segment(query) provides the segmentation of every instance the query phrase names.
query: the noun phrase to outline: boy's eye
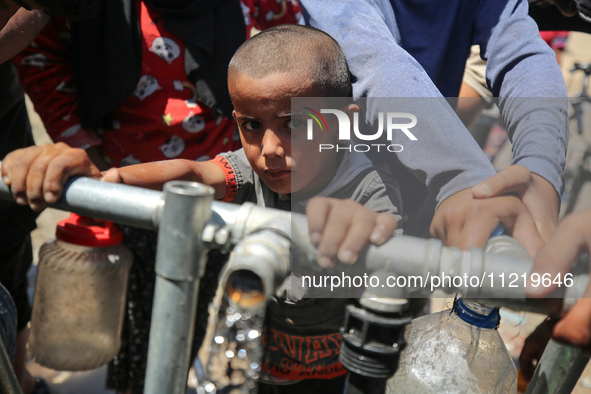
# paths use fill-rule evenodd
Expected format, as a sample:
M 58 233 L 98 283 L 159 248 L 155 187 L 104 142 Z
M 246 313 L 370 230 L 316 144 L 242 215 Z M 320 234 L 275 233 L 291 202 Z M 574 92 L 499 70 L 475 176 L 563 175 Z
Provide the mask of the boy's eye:
M 256 131 L 260 129 L 261 128 L 261 124 L 257 121 L 253 121 L 247 121 L 242 124 L 242 126 L 245 130 L 250 131 Z
M 287 125 L 290 129 L 295 130 L 303 128 L 305 126 L 305 122 L 303 119 L 299 118 L 291 118 Z

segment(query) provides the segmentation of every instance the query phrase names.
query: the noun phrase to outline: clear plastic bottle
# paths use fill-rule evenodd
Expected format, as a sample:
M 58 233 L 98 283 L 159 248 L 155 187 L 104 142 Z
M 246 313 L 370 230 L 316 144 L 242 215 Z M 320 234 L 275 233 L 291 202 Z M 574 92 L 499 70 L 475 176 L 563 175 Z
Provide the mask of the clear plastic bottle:
M 459 298 L 452 309 L 420 317 L 407 326 L 405 335 L 407 344 L 401 355 L 399 367 L 395 375 L 388 382 L 387 393 L 515 393 L 517 389 L 517 370 L 496 328 L 500 320 L 498 309 Z
M 44 244 L 40 250 L 40 260 L 38 266 L 28 348 L 32 358 L 41 365 L 58 370 L 86 370 L 96 368 L 109 362 L 119 350 L 128 275 L 132 260 L 131 252 L 122 244 L 122 232 L 113 223 L 91 219 L 73 214 L 65 220 L 59 222 L 56 231 L 56 240 Z

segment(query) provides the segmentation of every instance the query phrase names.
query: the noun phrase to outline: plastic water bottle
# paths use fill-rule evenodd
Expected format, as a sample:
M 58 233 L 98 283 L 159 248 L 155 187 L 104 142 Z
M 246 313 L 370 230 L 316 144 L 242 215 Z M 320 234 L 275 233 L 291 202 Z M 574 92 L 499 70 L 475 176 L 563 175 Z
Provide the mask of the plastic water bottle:
M 122 243 L 123 234 L 113 223 L 91 219 L 73 214 L 57 224 L 56 239 L 43 245 L 40 250 L 40 258 L 37 274 L 28 348 L 33 360 L 42 365 L 56 370 L 86 370 L 96 368 L 109 362 L 119 351 L 128 275 L 132 260 L 131 252 Z
M 498 309 L 458 298 L 451 309 L 417 318 L 406 328 L 405 334 L 407 346 L 402 353 L 398 370 L 388 382 L 388 393 L 515 393 L 517 389 L 517 370 L 497 330 L 500 319 Z

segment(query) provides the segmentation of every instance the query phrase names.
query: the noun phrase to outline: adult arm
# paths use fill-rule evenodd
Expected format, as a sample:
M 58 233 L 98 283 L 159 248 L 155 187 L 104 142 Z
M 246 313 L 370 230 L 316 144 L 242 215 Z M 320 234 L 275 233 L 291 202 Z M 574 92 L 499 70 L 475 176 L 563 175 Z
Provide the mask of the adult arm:
M 357 79 L 353 93 L 355 97 L 365 96 L 374 98 L 401 97 L 397 100 L 369 100 L 366 114 L 370 121 L 377 118 L 379 113 L 408 108 L 418 117 L 417 127 L 412 130 L 418 140 L 409 142 L 402 133 L 392 135 L 392 142 L 403 145 L 405 150 L 396 154 L 400 162 L 427 186 L 430 195 L 434 196 L 439 205 L 431 225 L 431 234 L 440 238 L 447 244 L 458 245 L 465 248 L 484 245 L 490 234 L 500 221 L 508 228 L 519 229 L 518 234 L 527 234 L 526 239 L 520 239 L 532 253 L 541 246 L 538 234 L 528 235 L 530 228 L 527 211 L 518 199 L 500 199 L 483 202 L 474 199 L 469 188 L 494 174 L 494 169 L 452 109 L 443 98 L 421 65 L 399 45 L 401 39 L 391 4 L 386 0 L 327 1 L 323 0 L 302 0 L 305 22 L 329 33 L 340 43 L 347 57 L 351 71 Z
M 515 0 L 510 0 L 505 7 L 499 8 L 498 1 L 481 2 L 478 27 L 475 33 L 476 43 L 480 45 L 482 55 L 487 61 L 487 80 L 494 96 L 498 97 L 502 117 L 513 145 L 513 159 L 509 168 L 481 185 L 474 195 L 479 198 L 511 192 L 518 194 L 530 211 L 543 238 L 548 240 L 557 225 L 559 196 L 563 188 L 563 176 L 568 138 L 568 126 L 566 88 L 560 68 L 551 49 L 540 37 L 536 24 L 528 15 L 527 3 Z M 531 173 L 525 174 L 519 166 L 525 167 Z
M 404 151 L 397 155 L 403 165 L 418 174 L 423 173 L 428 189 L 436 194 L 438 204 L 477 178 L 484 178 L 494 173 L 475 147 L 465 128 L 459 124 L 456 115 L 439 108 L 435 99 L 441 95 L 421 66 L 400 46 L 401 37 L 391 3 L 386 0 L 336 1 L 302 0 L 306 22 L 326 31 L 338 40 L 347 56 L 351 70 L 357 79 L 353 91 L 355 97 L 430 97 L 427 115 L 419 118 L 419 125 L 416 130 L 418 142 L 404 144 Z M 562 171 L 567 142 L 566 92 L 563 78 L 552 51 L 540 37 L 535 24 L 527 14 L 527 3 L 517 0 L 488 0 L 480 2 L 475 18 L 473 43 L 481 45 L 483 57 L 488 60 L 487 79 L 494 96 L 503 98 L 500 104 L 515 146 L 514 164 L 521 164 L 550 182 L 558 192 L 562 187 Z M 374 119 L 379 111 L 391 110 L 374 101 L 368 108 L 369 119 Z M 396 142 L 408 142 L 400 135 L 394 135 Z M 446 178 L 444 183 L 438 182 L 441 177 Z M 525 97 L 529 100 L 516 100 Z
M 386 97 L 425 98 L 408 100 L 416 111 L 425 110 L 416 114 L 418 120 L 417 127 L 411 129 L 418 141 L 409 141 L 403 133 L 394 133 L 392 142 L 404 145 L 404 150 L 396 155 L 402 164 L 423 181 L 439 203 L 458 191 L 469 187 L 494 174 L 494 169 L 454 112 L 418 62 L 400 46 L 400 37 L 394 12 L 389 0 L 346 0 L 342 1 L 304 0 L 301 3 L 306 23 L 325 31 L 335 38 L 344 50 L 352 73 L 356 78 L 352 93 L 356 97 L 382 98 Z M 369 100 L 366 114 L 371 123 L 377 117 L 379 112 L 392 112 L 396 110 L 385 100 Z M 404 100 L 399 100 L 396 104 L 403 104 Z
M 520 164 L 547 180 L 560 193 L 563 187 L 563 175 L 568 137 L 567 94 L 563 76 L 552 49 L 541 39 L 536 24 L 528 15 L 528 7 L 526 2 L 515 0 L 509 0 L 504 8 L 500 9 L 497 23 L 490 15 L 498 5 L 496 0 L 483 2 L 475 35 L 476 44 L 480 45 L 483 58 L 487 60 L 486 77 L 494 97 L 498 97 L 502 117 L 513 144 L 514 157 L 511 164 Z
M 439 205 L 431 229 L 432 234 L 443 238 L 447 242 L 471 247 L 477 239 L 466 242 L 464 237 L 448 233 L 451 227 L 457 232 L 467 227 L 478 217 L 505 216 L 500 205 L 488 206 L 495 211 L 482 212 L 474 218 L 472 214 L 479 205 L 465 189 L 494 174 L 492 167 L 488 164 L 463 125 L 444 103 L 439 103 L 434 97 L 441 97 L 436 88 L 421 67 L 399 44 L 401 40 L 391 2 L 383 0 L 346 2 L 326 2 L 315 0 L 303 0 L 304 15 L 308 23 L 327 31 L 336 38 L 345 50 L 353 73 L 359 79 L 354 86 L 354 96 L 387 97 L 429 97 L 428 106 L 417 106 L 420 129 L 415 130 L 418 140 L 412 143 L 396 137 L 394 142 L 404 144 L 404 151 L 396 155 L 401 163 L 425 183 Z M 518 41 L 521 33 L 530 35 L 534 33 L 525 16 L 521 14 L 523 5 L 510 0 L 506 3 L 483 1 L 479 8 L 478 26 L 477 43 L 488 42 L 495 26 L 497 35 L 489 49 L 514 39 Z M 519 129 L 511 134 L 519 146 L 516 162 L 522 161 L 535 172 L 535 181 L 544 196 L 550 195 L 552 202 L 541 205 L 557 205 L 557 196 L 548 193 L 548 181 L 556 190 L 560 190 L 561 166 L 557 153 L 564 144 L 564 138 L 553 141 L 560 145 L 538 160 L 540 141 L 534 141 L 534 147 L 522 146 L 531 141 L 532 135 Z M 502 68 L 496 72 L 495 82 L 500 82 L 505 75 L 511 78 L 531 78 L 529 74 L 524 75 L 524 64 L 518 67 L 519 73 L 511 72 L 511 67 L 521 62 L 522 58 L 505 49 L 496 55 Z M 504 107 L 508 118 L 532 122 L 531 114 L 538 114 L 538 109 L 529 102 L 520 106 L 506 101 Z M 541 97 L 539 91 L 527 92 L 527 87 L 521 86 L 515 91 L 515 79 L 508 86 L 504 86 L 503 94 L 515 94 Z M 556 124 L 564 115 L 560 110 L 546 114 L 534 122 Z M 544 58 L 543 48 L 536 45 L 532 50 L 534 54 L 525 53 L 524 57 L 531 57 L 525 65 L 536 59 Z M 374 106 L 367 109 L 370 120 L 379 112 L 387 110 L 374 101 Z M 482 227 L 478 230 L 477 244 L 485 241 L 489 227 Z M 507 15 L 520 26 L 517 33 L 508 27 Z M 544 137 L 564 135 L 555 128 Z M 533 78 L 529 86 L 541 84 L 538 78 Z M 553 97 L 560 96 L 561 87 L 556 87 Z M 453 207 L 458 204 L 464 204 L 460 213 Z M 536 30 L 535 36 L 527 39 L 541 41 Z M 545 220 L 553 218 L 554 214 L 546 214 Z M 532 200 L 530 192 L 523 202 Z M 538 247 L 531 244 L 528 250 L 533 251 Z M 421 113 L 421 108 L 427 108 L 427 112 Z M 544 177 L 541 181 L 537 178 L 540 174 Z M 549 157 L 552 163 L 544 163 Z M 537 195 L 536 201 L 543 200 Z M 527 52 L 528 47 L 520 49 Z

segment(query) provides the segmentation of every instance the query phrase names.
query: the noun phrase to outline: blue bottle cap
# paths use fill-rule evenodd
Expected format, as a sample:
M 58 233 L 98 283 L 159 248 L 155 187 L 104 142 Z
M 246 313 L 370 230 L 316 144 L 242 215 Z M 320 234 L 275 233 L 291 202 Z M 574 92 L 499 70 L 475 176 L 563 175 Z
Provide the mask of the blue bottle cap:
M 498 308 L 494 308 L 487 314 L 480 313 L 472 309 L 464 302 L 462 298 L 458 298 L 454 304 L 453 310 L 462 320 L 472 325 L 480 328 L 493 329 L 497 328 L 500 323 L 500 316 Z
M 499 223 L 496 228 L 492 231 L 489 238 L 496 237 L 494 236 L 499 236 L 505 233 L 505 228 L 503 224 L 501 223 Z

